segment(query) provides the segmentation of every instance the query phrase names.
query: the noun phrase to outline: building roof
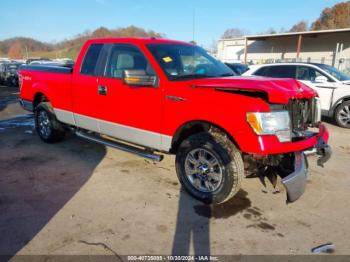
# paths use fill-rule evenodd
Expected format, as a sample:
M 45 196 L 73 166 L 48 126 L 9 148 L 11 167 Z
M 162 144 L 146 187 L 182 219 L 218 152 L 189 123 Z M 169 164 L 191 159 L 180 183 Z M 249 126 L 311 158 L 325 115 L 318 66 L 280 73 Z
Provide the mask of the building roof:
M 293 32 L 292 32 L 273 34 L 252 35 L 245 36 L 246 39 L 251 40 L 264 40 L 267 38 L 283 37 L 292 36 L 306 35 L 315 36 L 321 34 L 330 34 L 339 33 L 350 32 L 350 28 L 345 28 L 341 29 L 335 29 L 325 30 L 313 31 Z M 239 38 L 226 39 L 222 39 L 223 41 L 228 40 L 233 40 L 242 39 L 242 37 L 237 37 Z

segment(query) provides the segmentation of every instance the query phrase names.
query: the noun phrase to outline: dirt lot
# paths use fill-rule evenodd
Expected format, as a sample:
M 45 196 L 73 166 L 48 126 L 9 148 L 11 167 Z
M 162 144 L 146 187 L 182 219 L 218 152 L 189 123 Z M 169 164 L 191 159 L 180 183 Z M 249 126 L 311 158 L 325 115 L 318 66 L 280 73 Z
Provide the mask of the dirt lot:
M 51 145 L 42 143 L 34 132 L 32 116 L 21 110 L 16 101 L 17 92 L 15 88 L 0 87 L 0 254 L 104 254 L 119 255 L 188 253 L 222 255 L 227 254 L 310 254 L 310 248 L 329 242 L 335 243 L 335 254 L 350 254 L 350 211 L 349 207 L 350 195 L 350 130 L 341 129 L 331 124 L 327 124 L 332 134 L 331 143 L 335 154 L 323 170 L 315 166 L 315 156 L 310 159 L 311 170 L 306 194 L 294 204 L 285 205 L 285 191 L 279 194 L 265 193 L 258 179 L 248 179 L 243 182 L 243 188 L 233 200 L 223 205 L 210 208 L 193 199 L 182 191 L 176 177 L 173 156 L 167 156 L 162 163 L 154 163 L 132 155 L 88 142 L 71 135 L 62 143 Z

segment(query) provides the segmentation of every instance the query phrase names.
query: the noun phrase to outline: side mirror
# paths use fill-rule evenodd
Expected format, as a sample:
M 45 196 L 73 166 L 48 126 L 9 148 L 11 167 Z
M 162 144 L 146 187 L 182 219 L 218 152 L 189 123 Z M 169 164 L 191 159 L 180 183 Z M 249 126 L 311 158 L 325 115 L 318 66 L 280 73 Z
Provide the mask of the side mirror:
M 133 86 L 141 86 L 148 87 L 146 86 L 152 87 L 156 86 L 157 79 L 156 76 L 152 75 L 147 75 L 146 71 L 144 70 L 124 70 L 123 75 L 123 80 L 125 84 Z
M 328 82 L 328 81 L 327 77 L 323 76 L 318 76 L 315 78 L 315 82 L 318 83 L 324 83 Z

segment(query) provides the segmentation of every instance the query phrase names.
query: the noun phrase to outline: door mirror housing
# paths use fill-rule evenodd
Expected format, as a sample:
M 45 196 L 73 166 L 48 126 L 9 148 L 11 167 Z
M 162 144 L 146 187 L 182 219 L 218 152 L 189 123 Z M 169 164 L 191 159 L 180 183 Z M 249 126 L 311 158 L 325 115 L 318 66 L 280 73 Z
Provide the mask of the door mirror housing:
M 324 83 L 328 82 L 328 78 L 325 76 L 318 76 L 315 78 L 315 82 L 318 83 Z
M 154 75 L 148 75 L 145 70 L 124 70 L 123 75 L 123 80 L 125 84 L 133 86 L 153 87 L 155 87 L 157 83 L 157 77 Z

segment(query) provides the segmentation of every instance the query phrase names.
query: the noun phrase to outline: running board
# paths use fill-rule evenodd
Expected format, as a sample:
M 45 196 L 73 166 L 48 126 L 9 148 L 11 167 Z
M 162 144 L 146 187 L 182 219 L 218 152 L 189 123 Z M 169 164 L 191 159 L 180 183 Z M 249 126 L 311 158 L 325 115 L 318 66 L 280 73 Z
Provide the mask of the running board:
M 100 144 L 111 147 L 130 153 L 155 161 L 159 162 L 163 160 L 163 155 L 158 155 L 146 150 L 122 143 L 105 139 L 101 137 L 95 135 L 80 131 L 76 131 L 76 135 L 80 137 Z

